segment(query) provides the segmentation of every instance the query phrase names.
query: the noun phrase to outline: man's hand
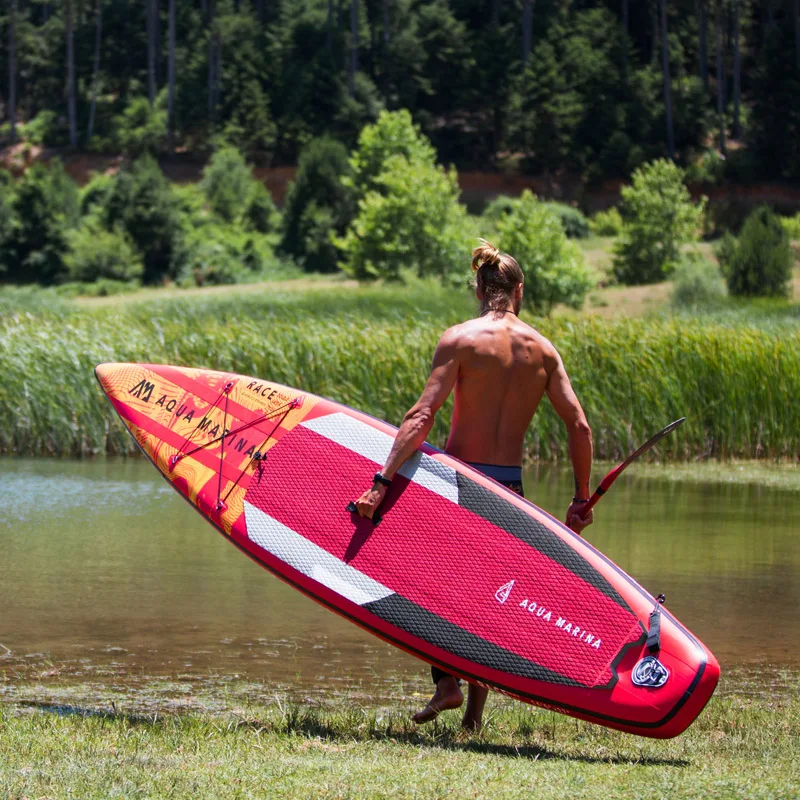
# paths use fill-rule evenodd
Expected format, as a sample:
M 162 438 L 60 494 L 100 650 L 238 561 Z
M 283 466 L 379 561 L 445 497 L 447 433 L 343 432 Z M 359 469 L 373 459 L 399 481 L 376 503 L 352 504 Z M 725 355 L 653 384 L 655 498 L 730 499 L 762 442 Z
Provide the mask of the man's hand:
M 381 484 L 377 483 L 365 492 L 355 503 L 359 516 L 372 519 L 375 512 L 382 502 L 387 492 L 387 488 Z
M 593 522 L 593 509 L 584 520 L 580 516 L 586 503 L 581 503 L 573 501 L 568 508 L 566 516 L 566 523 L 569 528 L 581 536 L 582 531 Z

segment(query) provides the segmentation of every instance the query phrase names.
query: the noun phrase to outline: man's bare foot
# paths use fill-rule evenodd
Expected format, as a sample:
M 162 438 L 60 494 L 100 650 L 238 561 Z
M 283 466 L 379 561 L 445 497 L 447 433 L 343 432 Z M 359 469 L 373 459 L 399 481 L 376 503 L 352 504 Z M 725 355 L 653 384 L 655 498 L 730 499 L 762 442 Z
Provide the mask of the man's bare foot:
M 451 676 L 447 676 L 438 681 L 436 691 L 431 699 L 422 710 L 413 715 L 412 720 L 417 724 L 423 724 L 436 718 L 440 712 L 460 707 L 463 702 L 463 695 L 455 678 Z

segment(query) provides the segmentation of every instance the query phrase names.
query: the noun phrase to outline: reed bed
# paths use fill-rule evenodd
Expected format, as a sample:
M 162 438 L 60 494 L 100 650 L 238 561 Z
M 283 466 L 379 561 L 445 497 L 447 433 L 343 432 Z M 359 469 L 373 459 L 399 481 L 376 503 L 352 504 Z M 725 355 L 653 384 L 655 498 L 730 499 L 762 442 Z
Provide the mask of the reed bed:
M 103 361 L 149 361 L 227 370 L 292 385 L 344 403 L 397 424 L 422 390 L 435 344 L 443 328 L 469 315 L 473 308 L 468 292 L 422 284 L 413 288 L 331 289 L 157 301 L 80 311 L 36 305 L 29 310 L 2 308 L 0 325 L 0 452 L 11 454 L 69 456 L 134 453 L 135 448 L 93 379 L 92 368 Z M 587 317 L 576 321 L 532 320 L 559 348 L 594 431 L 596 457 L 611 460 L 621 457 L 671 420 L 686 415 L 687 423 L 659 446 L 657 456 L 664 459 L 731 458 L 795 459 L 800 451 L 800 337 L 796 324 L 759 325 L 683 317 L 601 321 Z M 567 457 L 566 429 L 545 401 L 528 435 L 525 454 L 529 460 L 555 460 Z M 449 422 L 449 404 L 439 416 L 430 440 L 442 447 Z

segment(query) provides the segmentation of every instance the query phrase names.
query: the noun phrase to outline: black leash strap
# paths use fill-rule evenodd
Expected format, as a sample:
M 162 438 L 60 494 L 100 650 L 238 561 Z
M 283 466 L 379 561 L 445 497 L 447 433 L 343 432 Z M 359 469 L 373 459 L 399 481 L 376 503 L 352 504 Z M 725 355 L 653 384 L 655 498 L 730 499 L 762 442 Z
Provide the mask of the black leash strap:
M 660 648 L 661 605 L 665 602 L 665 594 L 660 594 L 656 597 L 654 607 L 649 618 L 649 630 L 646 642 L 646 646 L 651 654 L 655 654 L 659 652 Z

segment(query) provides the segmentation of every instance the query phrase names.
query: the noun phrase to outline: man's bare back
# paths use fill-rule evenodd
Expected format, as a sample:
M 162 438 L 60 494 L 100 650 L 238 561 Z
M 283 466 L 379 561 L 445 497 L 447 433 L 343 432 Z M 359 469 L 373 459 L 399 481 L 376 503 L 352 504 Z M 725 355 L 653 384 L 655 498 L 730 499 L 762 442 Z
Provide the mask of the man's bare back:
M 457 352 L 458 372 L 454 388 L 454 410 L 446 451 L 463 461 L 502 465 L 517 466 L 522 464 L 524 435 L 547 388 L 549 378 L 558 366 L 557 354 L 548 340 L 512 313 L 490 313 L 456 326 L 445 333 L 445 337 L 452 337 Z

